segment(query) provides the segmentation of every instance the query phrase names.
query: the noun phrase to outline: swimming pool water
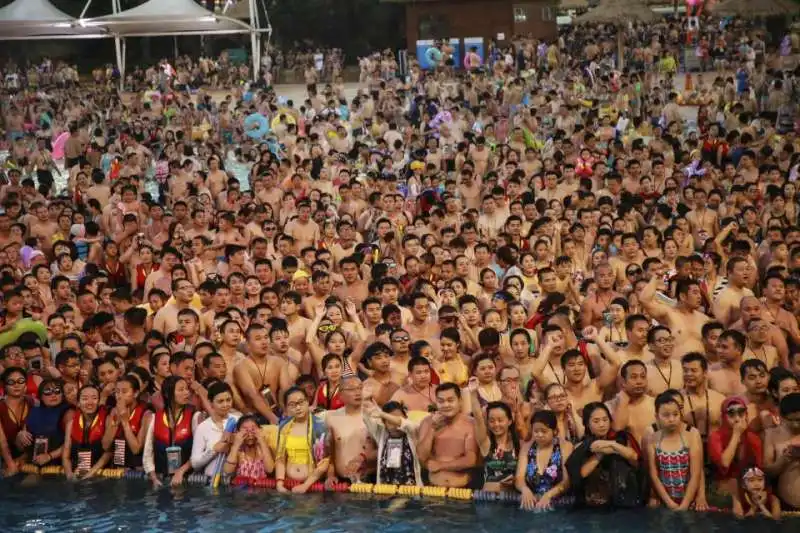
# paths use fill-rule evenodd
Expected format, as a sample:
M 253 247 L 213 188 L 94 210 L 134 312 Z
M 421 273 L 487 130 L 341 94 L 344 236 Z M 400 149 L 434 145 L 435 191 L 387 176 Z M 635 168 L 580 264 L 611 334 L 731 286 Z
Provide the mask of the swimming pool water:
M 3 533 L 70 532 L 212 532 L 243 533 L 255 532 L 328 533 L 526 533 L 610 533 L 669 532 L 782 533 L 797 532 L 800 521 L 791 518 L 777 523 L 762 519 L 736 521 L 732 516 L 715 513 L 673 513 L 661 510 L 620 511 L 611 513 L 557 511 L 538 514 L 523 512 L 512 506 L 496 503 L 479 504 L 428 499 L 385 498 L 342 494 L 281 495 L 277 493 L 244 489 L 222 489 L 215 493 L 209 488 L 191 487 L 174 491 L 170 489 L 153 490 L 143 481 L 97 480 L 74 484 L 45 479 L 29 487 L 17 480 L 0 482 L 0 529 Z

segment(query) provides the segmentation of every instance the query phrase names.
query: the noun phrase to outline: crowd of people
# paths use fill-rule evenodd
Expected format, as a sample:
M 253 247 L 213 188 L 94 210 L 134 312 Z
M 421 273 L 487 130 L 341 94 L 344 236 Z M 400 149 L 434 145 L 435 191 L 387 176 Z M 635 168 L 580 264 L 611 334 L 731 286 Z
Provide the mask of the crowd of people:
M 307 99 L 297 104 L 268 88 L 238 87 L 218 101 L 202 90 L 192 96 L 179 78 L 124 97 L 106 83 L 7 88 L 1 104 L 7 154 L 0 194 L 0 366 L 0 453 L 7 476 L 30 466 L 60 465 L 70 480 L 90 479 L 107 467 L 143 470 L 154 485 L 180 485 L 190 472 L 276 480 L 278 491 L 306 492 L 314 483 L 364 482 L 473 488 L 521 494 L 521 508 L 658 506 L 678 510 L 730 507 L 737 516 L 772 516 L 800 507 L 800 214 L 796 131 L 776 132 L 772 105 L 790 101 L 799 74 L 771 61 L 782 51 L 770 47 L 751 71 L 767 97 L 742 89 L 728 73 L 710 74 L 698 120 L 686 117 L 670 73 L 645 60 L 621 70 L 587 68 L 615 52 L 602 41 L 563 39 L 550 44 L 520 39 L 485 66 L 479 56 L 464 70 L 446 60 L 429 72 L 412 62 L 408 79 L 391 75 L 391 56 L 373 55 L 362 67 L 362 86 L 353 98 L 342 83 L 323 85 L 309 75 Z M 652 26 L 628 49 L 665 46 L 673 36 Z M 734 44 L 749 27 L 735 24 L 718 31 Z M 60 164 L 50 152 L 59 133 L 69 131 Z M 269 124 L 268 134 L 250 129 L 252 116 Z M 735 68 L 748 57 L 731 55 Z

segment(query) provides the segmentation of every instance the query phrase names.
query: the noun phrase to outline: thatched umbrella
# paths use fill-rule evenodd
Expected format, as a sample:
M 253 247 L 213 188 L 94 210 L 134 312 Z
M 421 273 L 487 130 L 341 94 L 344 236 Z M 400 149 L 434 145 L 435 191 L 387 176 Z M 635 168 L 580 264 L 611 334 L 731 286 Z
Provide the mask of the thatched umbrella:
M 659 16 L 640 0 L 604 0 L 596 7 L 585 14 L 575 19 L 576 24 L 612 24 L 617 25 L 618 47 L 618 67 L 622 70 L 624 45 L 623 38 L 623 30 L 620 26 L 629 22 L 651 23 L 658 20 Z
M 725 0 L 713 7 L 713 14 L 720 16 L 753 17 L 758 17 L 781 16 L 796 13 L 800 10 L 800 6 L 791 0 Z

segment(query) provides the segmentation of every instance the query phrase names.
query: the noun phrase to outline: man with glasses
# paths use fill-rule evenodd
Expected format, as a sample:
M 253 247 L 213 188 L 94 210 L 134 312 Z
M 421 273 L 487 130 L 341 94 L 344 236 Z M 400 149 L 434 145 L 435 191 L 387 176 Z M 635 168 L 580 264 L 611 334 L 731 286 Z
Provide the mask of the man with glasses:
M 681 280 L 676 284 L 675 293 L 677 301 L 677 305 L 673 307 L 659 300 L 657 292 L 664 285 L 660 276 L 654 275 L 639 294 L 640 302 L 644 310 L 651 316 L 667 326 L 674 332 L 675 337 L 676 357 L 695 351 L 703 352 L 703 326 L 712 320 L 700 310 L 703 303 L 703 297 L 702 290 L 698 281 L 690 279 Z
M 647 336 L 648 344 L 654 357 L 647 365 L 648 389 L 648 394 L 655 397 L 669 389 L 679 390 L 683 388 L 683 375 L 680 360 L 673 357 L 675 349 L 675 339 L 670 329 L 662 325 L 657 325 L 650 329 Z
M 368 434 L 362 413 L 363 385 L 361 381 L 357 376 L 351 374 L 343 376 L 340 389 L 340 395 L 345 407 L 336 410 L 327 412 L 326 421 L 330 434 L 331 452 L 331 460 L 325 485 L 332 487 L 342 479 L 348 479 L 352 482 L 369 482 L 370 477 L 374 476 L 377 456 L 377 447 Z
M 179 312 L 184 309 L 190 309 L 194 296 L 194 286 L 192 282 L 187 279 L 175 279 L 171 285 L 174 301 L 169 302 L 156 313 L 153 323 L 153 329 L 160 332 L 165 335 L 175 332 L 179 329 L 178 316 Z
M 777 367 L 780 363 L 777 349 L 773 346 L 768 344 L 770 329 L 770 325 L 763 319 L 759 317 L 754 317 L 746 324 L 747 344 L 743 356 L 743 361 L 753 359 L 762 361 L 766 366 L 768 370 Z
M 405 385 L 409 374 L 410 348 L 411 337 L 408 331 L 399 327 L 390 333 L 391 348 L 394 354 L 391 361 L 391 366 L 392 380 L 399 386 Z

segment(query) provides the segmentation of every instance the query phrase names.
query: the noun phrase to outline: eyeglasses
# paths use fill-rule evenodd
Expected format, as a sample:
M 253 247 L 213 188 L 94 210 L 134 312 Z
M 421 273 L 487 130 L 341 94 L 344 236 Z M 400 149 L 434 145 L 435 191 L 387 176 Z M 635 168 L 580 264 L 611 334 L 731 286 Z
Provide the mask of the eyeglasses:
M 550 396 L 546 399 L 549 401 L 563 401 L 568 399 L 568 395 L 566 394 L 555 394 Z
M 410 337 L 408 336 L 397 336 L 393 338 L 392 337 L 392 342 L 408 342 L 410 341 Z
M 4 383 L 8 386 L 19 385 L 23 385 L 27 382 L 25 378 L 19 378 L 17 379 L 7 379 Z
M 747 411 L 746 407 L 731 407 L 726 410 L 727 415 L 730 416 L 743 416 Z
M 303 399 L 295 402 L 291 402 L 286 404 L 287 408 L 290 409 L 296 408 L 304 405 L 308 404 L 308 400 L 307 399 Z
M 329 333 L 337 330 L 337 326 L 333 324 L 329 324 L 327 325 L 321 325 L 318 327 L 318 331 L 324 333 Z
M 500 380 L 502 384 L 503 383 L 513 383 L 521 381 L 519 377 L 510 377 L 508 378 L 504 378 Z
M 53 388 L 46 388 L 42 390 L 42 394 L 45 395 L 54 395 L 61 394 L 63 390 L 59 387 L 55 387 Z
M 359 391 L 363 389 L 363 386 L 358 386 L 356 387 L 351 387 L 343 388 L 340 390 L 349 392 L 352 391 Z
M 655 343 L 661 345 L 673 343 L 675 339 L 671 336 L 667 337 L 663 337 L 655 340 Z

